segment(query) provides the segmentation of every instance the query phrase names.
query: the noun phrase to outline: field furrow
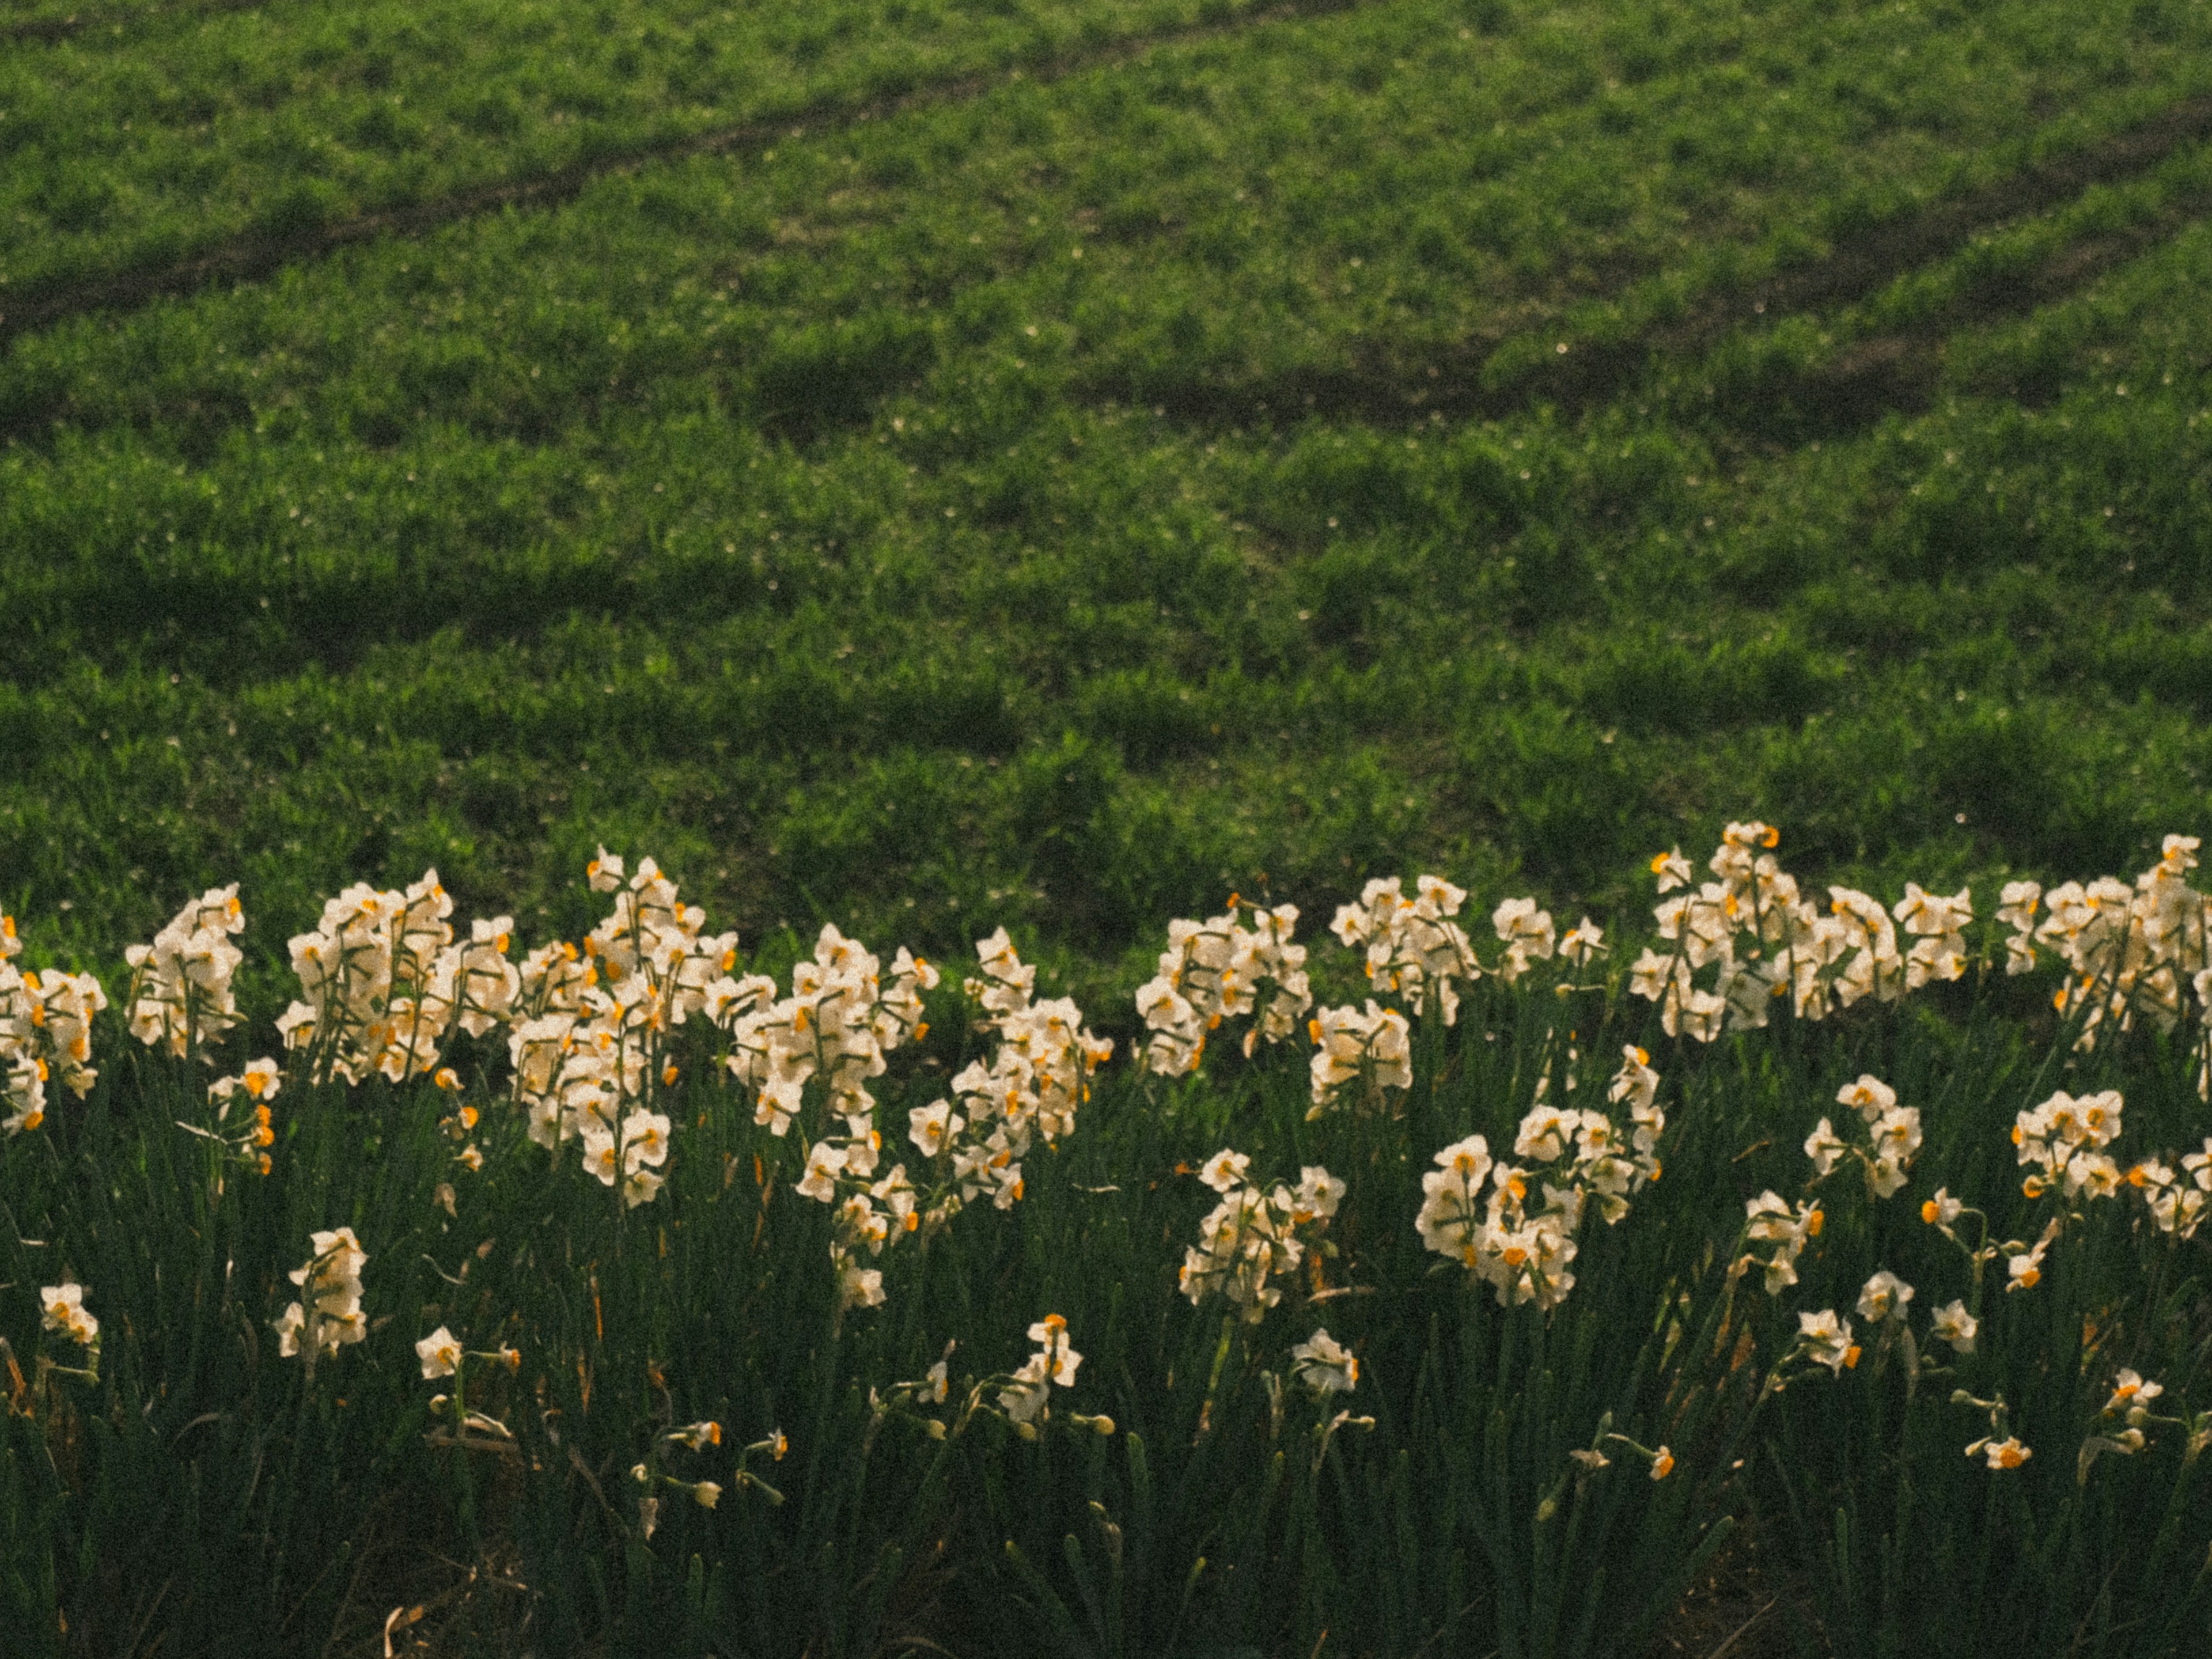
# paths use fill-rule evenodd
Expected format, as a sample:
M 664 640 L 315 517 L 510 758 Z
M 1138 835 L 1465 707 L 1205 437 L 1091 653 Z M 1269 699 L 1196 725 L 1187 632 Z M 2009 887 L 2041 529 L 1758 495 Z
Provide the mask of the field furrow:
M 1140 58 L 1158 47 L 1211 39 L 1233 30 L 1346 9 L 1362 0 L 1279 0 L 1244 9 L 1227 21 L 1218 17 L 1038 58 L 1017 69 L 960 74 L 896 91 L 830 95 L 725 127 L 655 140 L 540 173 L 387 211 L 363 214 L 329 224 L 303 223 L 290 233 L 251 232 L 181 264 L 76 283 L 0 317 L 0 349 L 15 335 L 87 313 L 127 309 L 221 283 L 258 280 L 290 264 L 327 257 L 343 247 L 387 239 L 416 237 L 450 223 L 509 209 L 529 210 L 554 206 L 572 198 L 596 179 L 696 155 L 749 156 L 783 143 L 818 142 L 836 131 L 975 98 L 999 84 L 1030 78 L 1042 83 Z M 22 286 L 35 295 L 41 286 L 35 281 Z

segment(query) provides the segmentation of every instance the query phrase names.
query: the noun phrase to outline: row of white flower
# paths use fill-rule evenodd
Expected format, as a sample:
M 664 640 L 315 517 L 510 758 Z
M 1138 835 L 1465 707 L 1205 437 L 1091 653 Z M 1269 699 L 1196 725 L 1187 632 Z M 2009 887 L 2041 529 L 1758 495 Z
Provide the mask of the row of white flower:
M 453 1032 L 507 1034 L 511 1098 L 532 1139 L 551 1151 L 576 1139 L 586 1170 L 632 1207 L 659 1194 L 672 1128 L 657 1098 L 678 1080 L 672 1033 L 696 1016 L 726 1037 L 721 1064 L 750 1093 L 755 1122 L 781 1139 L 799 1126 L 800 1194 L 834 1207 L 832 1255 L 843 1306 L 880 1303 L 884 1249 L 985 1198 L 1003 1211 L 1024 1194 L 1023 1159 L 1069 1132 L 1113 1043 L 1091 1035 L 1072 1000 L 1043 1000 L 1003 928 L 977 943 L 978 972 L 963 982 L 988 1048 L 903 1125 L 918 1158 L 887 1168 L 872 1082 L 900 1048 L 927 1035 L 923 995 L 941 982 L 935 967 L 901 948 L 890 965 L 830 925 L 781 987 L 738 969 L 736 935 L 714 935 L 649 858 L 633 872 L 603 848 L 586 872 L 613 908 L 579 945 L 556 940 L 514 960 L 511 919 L 477 920 L 461 941 L 434 870 L 402 890 L 349 887 L 289 949 L 301 992 L 276 1025 L 296 1072 L 313 1081 L 423 1079 L 459 1090 L 442 1051 Z M 1555 957 L 1579 972 L 1607 947 L 1588 918 L 1563 935 L 1532 898 L 1505 899 L 1491 917 L 1500 950 L 1486 966 L 1456 919 L 1468 893 L 1426 875 L 1409 899 L 1397 878 L 1370 882 L 1330 930 L 1360 957 L 1372 993 L 1363 1004 L 1315 1008 L 1295 907 L 1231 904 L 1216 917 L 1172 922 L 1156 977 L 1137 993 L 1148 1073 L 1191 1074 L 1223 1019 L 1248 1019 L 1243 1054 L 1308 1030 L 1312 1115 L 1382 1110 L 1412 1084 L 1412 1021 L 1456 1022 L 1465 989 L 1487 972 L 1510 984 Z M 1972 894 L 1930 895 L 1912 883 L 1894 907 L 1837 886 L 1823 915 L 1776 861 L 1771 826 L 1730 823 L 1700 885 L 1678 849 L 1656 857 L 1658 939 L 1628 970 L 1629 989 L 1656 1003 L 1664 1030 L 1700 1041 L 1765 1024 L 1778 1003 L 1809 1020 L 1965 975 Z M 1606 1093 L 1625 1122 L 1575 1096 L 1579 1055 L 1570 1042 L 1541 1074 L 1507 1162 L 1476 1134 L 1437 1152 L 1415 1225 L 1427 1249 L 1458 1262 L 1505 1304 L 1556 1307 L 1573 1289 L 1577 1235 L 1589 1207 L 1617 1224 L 1642 1187 L 1661 1176 L 1659 1075 L 1631 1046 Z M 2158 863 L 2134 881 L 2004 887 L 2005 971 L 2027 973 L 2048 950 L 2066 969 L 2054 1001 L 2081 1048 L 2142 1017 L 2170 1030 L 2193 996 L 2212 1027 L 2205 898 L 2186 884 L 2197 841 L 2169 836 Z M 1984 1264 L 2005 1257 L 2008 1292 L 2033 1288 L 2079 1204 L 2136 1193 L 2158 1232 L 2191 1237 L 2212 1201 L 2212 1152 L 2117 1158 L 2124 1102 L 2111 1091 L 2077 1101 L 2062 1093 L 2020 1115 L 2013 1133 L 2029 1200 L 2063 1199 L 2039 1239 L 1990 1241 L 1986 1219 L 1939 1189 L 1922 1213 L 1967 1254 L 1978 1298 Z M 1303 1265 L 1321 1290 L 1326 1233 L 1346 1187 L 1318 1165 L 1291 1185 L 1249 1180 L 1249 1158 L 1225 1147 L 1199 1174 L 1221 1197 L 1183 1261 L 1181 1285 L 1194 1304 L 1218 1296 L 1257 1323 Z M 245 920 L 234 884 L 190 902 L 150 944 L 131 948 L 126 1022 L 142 1043 L 204 1060 L 240 1023 L 233 988 Z M 17 972 L 15 923 L 0 917 L 0 1044 L 12 1134 L 42 1122 L 49 1079 L 88 1091 L 94 1018 L 108 1003 L 94 975 Z M 1870 1075 L 1839 1091 L 1848 1136 L 1824 1116 L 1804 1144 L 1815 1188 L 1850 1160 L 1877 1203 L 1904 1189 L 1923 1139 L 1919 1112 Z M 362 1337 L 361 1243 L 343 1228 L 315 1234 L 297 1300 L 276 1322 L 283 1353 L 333 1352 Z M 192 1129 L 265 1174 L 279 1068 L 264 1058 L 211 1085 L 212 1124 Z M 1749 1201 L 1734 1275 L 1759 1270 L 1770 1296 L 1788 1289 L 1823 1211 L 1767 1191 Z M 1060 1332 L 1000 1395 L 1005 1414 L 1019 1426 L 1079 1362 Z M 1832 1309 L 1802 1313 L 1796 1358 L 1841 1371 L 1857 1357 L 1850 1322 Z M 1292 1356 L 1316 1394 L 1350 1390 L 1358 1362 L 1319 1329 Z M 1887 1271 L 1869 1282 L 1858 1310 L 1894 1340 L 1915 1291 Z M 75 1285 L 48 1289 L 48 1325 L 91 1346 L 99 1329 Z M 1929 1336 L 1971 1353 L 1979 1318 L 1963 1297 L 1938 1310 Z M 463 1167 L 480 1168 L 476 1107 L 463 1103 L 447 1121 Z M 1996 1432 L 1969 1449 L 2014 1468 L 2027 1450 Z M 425 1339 L 425 1373 L 454 1346 L 444 1332 Z M 239 1097 L 252 1102 L 251 1124 L 228 1124 Z

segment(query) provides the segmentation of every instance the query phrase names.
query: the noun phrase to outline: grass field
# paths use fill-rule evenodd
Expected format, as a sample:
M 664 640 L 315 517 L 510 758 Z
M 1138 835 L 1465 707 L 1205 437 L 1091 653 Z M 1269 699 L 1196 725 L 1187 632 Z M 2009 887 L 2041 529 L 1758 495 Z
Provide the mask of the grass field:
M 277 1175 L 216 1197 L 179 1131 L 199 1093 L 100 1018 L 105 1080 L 6 1146 L 0 1192 L 30 1238 L 82 1158 L 115 1217 L 52 1210 L 139 1325 L 169 1334 L 125 1361 L 119 1317 L 86 1425 L 155 1419 L 154 1486 L 8 1488 L 14 1535 L 64 1540 L 6 1591 L 78 1651 L 362 1650 L 371 1589 L 407 1604 L 453 1588 L 400 1562 L 395 1506 L 430 1505 L 441 1550 L 514 1582 L 557 1571 L 566 1587 L 452 1596 L 465 1629 L 640 1641 L 684 1607 L 693 1650 L 1603 1651 L 1667 1626 L 1723 1515 L 1755 1519 L 1717 1560 L 1852 1653 L 1928 1636 L 1915 1559 L 1953 1559 L 1979 1606 L 2021 1594 L 2003 1551 L 2068 1583 L 2187 1480 L 2106 1456 L 2081 1487 L 2053 1425 L 2028 1470 L 2038 1498 L 1973 1522 L 1951 1422 L 1870 1417 L 1825 1439 L 1810 1387 L 1709 1431 L 1746 1437 L 1734 1484 L 1688 1460 L 1656 1507 L 1607 1509 L 1652 1607 L 1540 1545 L 1502 1564 L 1565 1451 L 1608 1406 L 1648 1427 L 1712 1380 L 1667 1340 L 1727 1298 L 1725 1238 L 1767 1188 L 1796 1194 L 1798 1146 L 1861 1072 L 1911 1078 L 1930 1113 L 1923 1158 L 1990 1208 L 2018 1189 L 1996 1135 L 2051 1089 L 2068 1039 L 1977 936 L 1994 978 L 1821 1028 L 1785 1023 L 1657 1060 L 1683 1143 L 1636 1215 L 1584 1237 L 1583 1285 L 1548 1321 L 1428 1275 L 1408 1164 L 1480 1127 L 1494 1148 L 1561 1041 L 1547 994 L 1486 984 L 1452 1035 L 1420 1029 L 1406 1114 L 1305 1126 L 1303 1061 L 1143 1084 L 1127 1071 L 1146 1034 L 1133 994 L 1173 916 L 1207 916 L 1232 892 L 1304 911 L 1303 939 L 1374 876 L 1436 870 L 1477 899 L 1527 893 L 1618 945 L 1581 1047 L 1672 1053 L 1623 986 L 1663 849 L 1756 815 L 1812 891 L 1972 885 L 1984 925 L 2005 880 L 2127 876 L 2203 829 L 2212 763 L 2212 15 L 2200 1 L 373 5 L 0 3 L 0 902 L 33 967 L 95 970 L 120 1003 L 124 948 L 209 885 L 237 880 L 252 922 L 236 978 L 250 1054 L 295 992 L 285 943 L 349 882 L 396 888 L 434 865 L 459 917 L 512 915 L 517 939 L 581 939 L 605 902 L 575 880 L 595 848 L 653 853 L 744 960 L 783 976 L 827 924 L 955 964 L 996 926 L 1121 1054 L 1009 1223 L 963 1218 L 891 1302 L 832 1322 L 825 1216 L 763 1231 L 774 1154 L 742 1113 L 678 1138 L 666 1210 L 699 1242 L 647 1273 L 655 1219 L 556 1200 L 565 1261 L 628 1253 L 611 1319 L 639 1422 L 649 1365 L 775 1332 L 781 1352 L 685 1411 L 785 1428 L 811 1462 L 787 1504 L 739 1506 L 649 1549 L 550 1451 L 489 1528 L 420 1443 L 416 1304 L 443 1294 L 418 1265 L 534 1224 L 547 1165 L 520 1143 L 459 1214 L 432 1212 L 449 1109 L 427 1085 L 311 1086 L 295 1056 Z M 1261 1475 L 1289 1407 L 1261 1405 L 1290 1327 L 1220 1349 L 1170 1269 L 1212 1199 L 1168 1176 L 1225 1139 L 1352 1180 L 1346 1261 L 1404 1316 L 1358 1327 L 1378 1421 L 1334 1487 Z M 1018 1364 L 1013 1331 L 1057 1310 L 1089 1356 L 1080 1408 L 1139 1427 L 829 1474 L 867 1388 L 918 1374 L 949 1336 Z M 336 1424 L 329 1380 L 255 1363 L 263 1292 L 352 1217 L 394 1325 L 357 1416 L 312 1451 L 308 1415 Z M 2142 1297 L 2183 1397 L 2204 1327 L 2200 1244 L 2142 1289 L 2114 1257 L 2068 1286 L 2067 1318 Z M 2180 1039 L 2110 1043 L 2066 1084 L 2118 1087 L 2168 1151 L 2203 1115 Z M 2199 1600 L 2037 1601 L 2026 1639 L 2166 1651 Z M 144 1573 L 104 1556 L 122 1516 L 224 1504 L 233 1545 Z M 586 1352 L 574 1285 L 539 1286 L 544 1249 L 480 1271 L 550 1354 Z M 1850 1218 L 1800 1297 L 1844 1308 L 1921 1228 Z M 160 1343 L 219 1341 L 204 1297 L 229 1296 L 226 1262 L 258 1277 L 228 1356 L 174 1371 Z M 947 1077 L 981 1050 L 951 970 L 927 1058 Z M 1094 1497 L 1136 1550 L 1132 1505 L 1157 1503 L 1158 1532 L 1106 1589 Z M 1 1328 L 27 1355 L 48 1280 L 19 1254 Z M 1243 1441 L 1191 1445 L 1206 1395 L 1137 1405 L 1195 1369 Z M 1560 1377 L 1559 1427 L 1499 1404 L 1504 1378 Z M 1493 1425 L 1477 1471 L 1429 1465 L 1448 1421 Z M 471 1089 L 505 1090 L 505 1048 L 465 1044 Z M 268 1621 L 223 1632 L 209 1573 Z M 1160 1181 L 1102 1220 L 1078 1188 Z M 1668 1357 L 1630 1364 L 1607 1333 L 1657 1333 Z M 1119 1263 L 1127 1300 L 1056 1263 Z M 2000 1373 L 2067 1319 L 1996 1343 Z M 1947 1542 L 1873 1516 L 1942 1511 Z

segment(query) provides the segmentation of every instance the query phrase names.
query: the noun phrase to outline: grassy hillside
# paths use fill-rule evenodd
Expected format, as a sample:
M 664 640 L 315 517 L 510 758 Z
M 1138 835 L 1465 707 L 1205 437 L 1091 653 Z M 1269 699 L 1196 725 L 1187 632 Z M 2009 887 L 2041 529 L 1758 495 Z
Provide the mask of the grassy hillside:
M 11 289 L 44 296 L 0 325 L 0 606 L 7 613 L 0 861 L 32 936 L 67 954 L 149 932 L 184 890 L 236 876 L 288 927 L 342 878 L 439 868 L 472 902 L 558 912 L 559 873 L 599 839 L 649 846 L 748 938 L 831 917 L 941 950 L 1005 921 L 1047 951 L 1112 958 L 1231 887 L 1321 903 L 1376 870 L 1426 862 L 1604 910 L 1638 855 L 1751 810 L 1790 824 L 1798 855 L 1837 875 L 2119 866 L 2197 815 L 2205 753 L 2205 351 L 2206 13 L 2182 5 L 1473 7 L 1411 0 L 1307 16 L 1263 12 L 592 15 L 618 58 L 704 63 L 682 40 L 750 55 L 714 106 L 741 137 L 704 154 L 647 79 L 600 150 L 527 98 L 507 130 L 427 137 L 414 234 L 343 237 L 390 205 L 369 173 L 332 172 L 319 237 L 270 246 L 248 210 L 270 200 L 264 119 L 343 143 L 362 54 L 489 98 L 568 64 L 583 15 L 145 10 L 10 53 L 10 189 L 138 171 L 74 231 L 27 204 L 6 233 Z M 217 109 L 148 94 L 198 75 L 222 83 Z M 753 38 L 815 42 L 787 75 Z M 781 137 L 743 124 L 819 106 Z

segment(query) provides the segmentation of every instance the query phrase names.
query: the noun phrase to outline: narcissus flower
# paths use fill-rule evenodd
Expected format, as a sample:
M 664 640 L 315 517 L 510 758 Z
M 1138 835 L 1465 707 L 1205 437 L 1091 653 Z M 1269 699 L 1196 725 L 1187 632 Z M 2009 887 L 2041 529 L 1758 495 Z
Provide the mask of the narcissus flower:
M 447 1327 L 443 1325 L 415 1344 L 425 1380 L 455 1375 L 462 1358 L 461 1345 Z
M 1358 1358 L 1332 1338 L 1324 1328 L 1316 1330 L 1311 1338 L 1291 1349 L 1297 1377 L 1318 1396 L 1352 1392 L 1356 1386 L 1360 1370 Z
M 1808 1357 L 1840 1376 L 1841 1370 L 1856 1364 L 1859 1352 L 1850 1321 L 1828 1310 L 1814 1313 L 1801 1312 L 1799 1316 L 1801 1328 L 1800 1346 Z
M 83 1307 L 84 1286 L 72 1282 L 41 1289 L 44 1328 L 61 1333 L 80 1345 L 89 1346 L 98 1339 L 100 1322 Z
M 1250 1163 L 1249 1156 L 1224 1147 L 1207 1160 L 1199 1171 L 1199 1178 L 1205 1184 L 1217 1192 L 1225 1194 L 1243 1182 L 1244 1174 Z
M 1986 1467 L 1993 1470 L 2009 1470 L 2020 1468 L 2033 1455 L 2033 1450 L 2014 1437 L 2009 1436 L 2001 1440 L 1990 1437 L 1973 1443 L 1966 1449 L 1966 1455 L 1970 1458 L 1978 1454 L 1985 1455 Z
M 1857 1303 L 1857 1311 L 1863 1318 L 1878 1322 L 1902 1313 L 1915 1294 L 1914 1288 L 1886 1268 L 1876 1273 L 1866 1282 Z
M 1048 1361 L 1052 1381 L 1062 1387 L 1072 1386 L 1084 1356 L 1073 1350 L 1068 1336 L 1066 1319 L 1057 1314 L 1050 1314 L 1028 1328 L 1028 1340 L 1041 1345 L 1041 1356 Z
M 1857 1109 L 1865 1122 L 1872 1124 L 1896 1103 L 1895 1091 L 1870 1073 L 1862 1075 L 1856 1082 L 1844 1085 L 1836 1095 L 1837 1103 Z
M 1822 1117 L 1804 1144 L 1805 1153 L 1814 1165 L 1814 1179 L 1824 1179 L 1832 1172 L 1837 1164 L 1850 1150 L 1848 1145 L 1834 1133 L 1829 1118 Z
M 2118 1374 L 2113 1392 L 2103 1410 L 2105 1415 L 2119 1415 L 2148 1406 L 2148 1402 L 2164 1392 L 2162 1385 L 2145 1379 L 2131 1368 L 2121 1368 Z
M 1947 1342 L 1957 1352 L 1963 1354 L 1973 1352 L 1978 1322 L 1967 1311 L 1963 1300 L 1955 1299 L 1935 1311 L 1931 1328 L 1932 1335 Z

